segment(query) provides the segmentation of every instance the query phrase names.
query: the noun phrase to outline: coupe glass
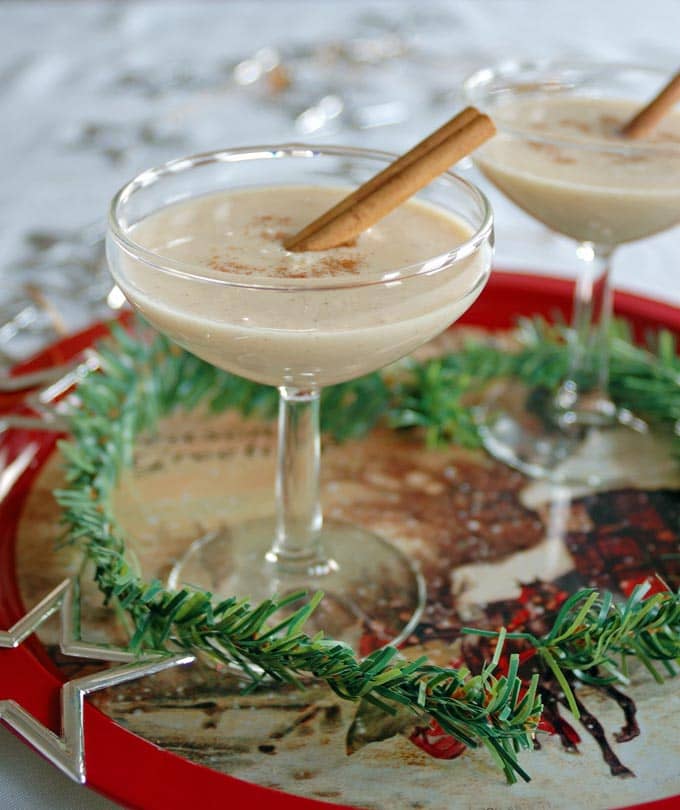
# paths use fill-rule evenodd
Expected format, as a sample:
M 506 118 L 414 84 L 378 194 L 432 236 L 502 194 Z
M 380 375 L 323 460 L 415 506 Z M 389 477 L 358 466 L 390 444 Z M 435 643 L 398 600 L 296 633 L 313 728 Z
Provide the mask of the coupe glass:
M 617 441 L 629 447 L 632 438 L 622 436 L 630 430 L 646 433 L 646 424 L 628 412 L 618 410 L 608 394 L 609 357 L 607 349 L 612 307 L 610 272 L 612 254 L 617 246 L 674 227 L 680 220 L 680 143 L 670 135 L 647 141 L 600 139 L 591 134 L 561 131 L 559 125 L 539 128 L 542 104 L 573 96 L 634 101 L 639 109 L 659 91 L 669 76 L 652 68 L 589 62 L 510 62 L 477 71 L 463 83 L 467 100 L 492 115 L 499 134 L 473 156 L 478 167 L 514 203 L 553 230 L 574 239 L 580 267 L 575 288 L 568 371 L 555 396 L 547 400 L 543 390 L 528 391 L 510 383 L 494 387 L 481 411 L 485 445 L 492 455 L 534 477 L 546 477 L 561 483 L 597 485 L 617 477 L 616 461 Z M 531 162 L 529 148 L 560 163 L 560 179 L 541 173 Z M 514 100 L 530 104 L 523 121 L 513 120 L 505 113 Z M 665 174 L 654 187 L 646 177 L 651 162 L 664 161 Z M 584 176 L 583 161 L 592 169 Z
M 322 386 L 357 378 L 399 359 L 449 326 L 474 302 L 488 278 L 493 248 L 492 212 L 482 192 L 453 173 L 440 176 L 417 196 L 460 219 L 469 229 L 469 238 L 442 255 L 433 256 L 414 265 L 345 278 L 259 278 L 206 276 L 200 267 L 175 261 L 144 248 L 135 241 L 135 224 L 168 205 L 209 193 L 261 186 L 294 185 L 357 186 L 391 162 L 393 155 L 350 148 L 285 145 L 234 149 L 189 157 L 143 172 L 116 195 L 111 206 L 107 251 L 112 274 L 130 302 L 150 323 L 181 346 L 218 367 L 252 380 L 278 387 L 280 393 L 278 461 L 276 471 L 276 513 L 272 518 L 228 525 L 195 541 L 176 565 L 170 577 L 171 588 L 184 583 L 205 588 L 219 597 L 234 595 L 256 601 L 298 590 L 323 590 L 325 597 L 311 624 L 356 647 L 363 633 L 370 632 L 383 642 L 403 640 L 413 628 L 425 602 L 424 582 L 412 562 L 392 544 L 359 526 L 323 520 L 320 499 L 319 463 L 320 459 L 319 405 Z

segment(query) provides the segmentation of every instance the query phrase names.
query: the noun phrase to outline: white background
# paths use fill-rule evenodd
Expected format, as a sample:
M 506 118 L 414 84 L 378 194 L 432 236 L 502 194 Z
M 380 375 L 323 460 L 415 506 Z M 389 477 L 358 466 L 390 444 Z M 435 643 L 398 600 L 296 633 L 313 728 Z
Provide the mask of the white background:
M 458 82 L 474 68 L 506 58 L 583 56 L 652 64 L 675 72 L 680 64 L 680 2 L 662 0 L 595 2 L 591 0 L 467 0 L 447 2 L 253 1 L 202 3 L 3 2 L 0 11 L 0 288 L 15 281 L 16 267 L 27 255 L 26 234 L 37 228 L 71 232 L 104 220 L 106 205 L 114 190 L 142 167 L 185 153 L 241 144 L 308 139 L 360 144 L 402 151 L 454 113 Z M 73 784 L 0 728 L 0 809 L 21 810 L 111 807 L 111 803 Z M 497 265 L 568 274 L 574 269 L 573 246 L 565 239 L 551 235 L 485 186 L 497 212 Z M 680 303 L 680 228 L 622 249 L 615 259 L 615 284 Z M 238 87 L 233 80 L 233 65 L 265 46 L 277 46 L 293 69 L 301 57 L 292 102 L 264 98 L 257 87 Z M 347 44 L 354 37 L 406 45 L 402 58 L 355 70 L 327 65 L 317 70 L 306 54 L 322 43 Z M 347 113 L 320 131 L 302 134 L 296 116 L 327 93 L 345 99 Z M 355 125 L 362 115 L 381 113 L 380 103 L 397 112 L 394 125 L 360 129 Z

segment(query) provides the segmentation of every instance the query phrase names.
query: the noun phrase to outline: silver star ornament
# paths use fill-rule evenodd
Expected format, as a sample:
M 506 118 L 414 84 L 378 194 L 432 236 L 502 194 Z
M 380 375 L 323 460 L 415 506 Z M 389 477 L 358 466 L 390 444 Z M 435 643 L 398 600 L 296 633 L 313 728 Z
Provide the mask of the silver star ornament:
M 62 731 L 59 736 L 40 723 L 12 698 L 0 699 L 0 719 L 15 731 L 57 767 L 76 782 L 86 783 L 85 745 L 83 715 L 85 697 L 94 692 L 176 667 L 192 663 L 196 658 L 189 653 L 173 654 L 161 652 L 139 658 L 125 649 L 85 642 L 80 639 L 75 618 L 74 601 L 78 592 L 78 585 L 75 579 L 66 579 L 7 631 L 0 631 L 0 648 L 7 648 L 0 655 L 2 666 L 11 666 L 11 649 L 19 647 L 45 620 L 59 610 L 61 618 L 60 635 L 60 648 L 65 655 L 119 664 L 114 667 L 98 673 L 68 681 L 61 686 Z

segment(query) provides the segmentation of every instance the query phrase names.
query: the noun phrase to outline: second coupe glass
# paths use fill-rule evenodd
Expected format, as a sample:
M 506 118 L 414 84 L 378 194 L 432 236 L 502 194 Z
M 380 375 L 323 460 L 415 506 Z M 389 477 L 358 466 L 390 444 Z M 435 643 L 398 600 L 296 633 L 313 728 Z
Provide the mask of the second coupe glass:
M 582 62 L 508 63 L 475 72 L 464 84 L 467 100 L 492 115 L 499 134 L 475 154 L 476 166 L 512 201 L 553 230 L 575 240 L 580 267 L 576 281 L 567 373 L 556 395 L 547 401 L 543 391 L 527 391 L 513 383 L 496 387 L 484 406 L 482 432 L 487 449 L 496 457 L 530 475 L 572 484 L 599 484 L 617 477 L 612 426 L 644 432 L 647 425 L 630 413 L 617 410 L 608 392 L 609 363 L 608 340 L 612 310 L 611 259 L 617 246 L 674 227 L 680 220 L 680 120 L 672 114 L 651 139 L 631 141 L 617 135 L 620 125 L 655 95 L 669 77 L 658 70 L 624 65 Z

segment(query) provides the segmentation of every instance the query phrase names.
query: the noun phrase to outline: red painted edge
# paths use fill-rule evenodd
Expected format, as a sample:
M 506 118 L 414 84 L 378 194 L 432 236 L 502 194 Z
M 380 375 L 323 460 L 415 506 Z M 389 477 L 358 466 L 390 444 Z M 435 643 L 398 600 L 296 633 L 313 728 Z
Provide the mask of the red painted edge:
M 99 710 L 88 704 L 85 708 L 85 745 L 89 786 L 128 807 L 146 810 L 179 810 L 198 805 L 207 810 L 236 806 L 241 802 L 261 803 L 275 810 L 327 810 L 346 806 L 304 798 L 255 785 L 199 765 L 164 750 L 119 726 Z M 558 311 L 565 320 L 569 318 L 573 283 L 567 280 L 533 275 L 495 271 L 484 293 L 462 319 L 461 323 L 499 329 L 510 327 L 518 314 L 551 316 Z M 14 546 L 21 511 L 34 479 L 54 448 L 55 437 L 37 432 L 9 431 L 2 440 L 11 460 L 29 441 L 36 441 L 38 448 L 35 459 L 0 506 L 0 627 L 10 627 L 24 612 L 15 576 Z M 40 721 L 56 731 L 59 727 L 59 689 L 61 681 L 38 640 L 34 636 L 17 650 L 0 650 L 0 699 L 15 699 Z M 639 339 L 651 328 L 666 327 L 680 334 L 680 311 L 677 307 L 626 293 L 616 293 L 615 309 L 630 320 Z M 65 362 L 106 333 L 106 326 L 99 325 L 65 339 L 15 369 L 18 373 Z M 672 810 L 680 805 L 680 795 L 636 805 L 628 810 Z M 0 411 L 15 407 L 20 399 L 5 396 L 0 399 Z M 508 801 L 512 801 L 512 790 L 508 788 Z

